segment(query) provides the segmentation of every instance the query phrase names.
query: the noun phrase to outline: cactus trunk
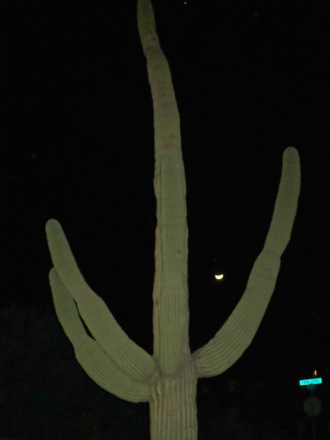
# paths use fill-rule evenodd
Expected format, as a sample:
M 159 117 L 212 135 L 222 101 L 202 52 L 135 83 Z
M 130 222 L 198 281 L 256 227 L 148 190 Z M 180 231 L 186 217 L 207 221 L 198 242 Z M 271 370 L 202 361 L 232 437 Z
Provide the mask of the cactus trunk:
M 181 369 L 172 376 L 160 375 L 152 384 L 149 404 L 150 412 L 150 434 L 151 440 L 197 440 L 197 415 L 196 400 L 197 372 L 192 363 L 188 361 Z

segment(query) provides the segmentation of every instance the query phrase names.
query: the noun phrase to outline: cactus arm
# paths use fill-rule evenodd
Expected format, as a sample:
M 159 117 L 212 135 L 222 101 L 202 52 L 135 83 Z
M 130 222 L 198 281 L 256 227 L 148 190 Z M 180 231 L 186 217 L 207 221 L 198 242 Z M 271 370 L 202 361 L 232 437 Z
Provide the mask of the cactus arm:
M 70 293 L 63 284 L 54 267 L 50 272 L 49 278 L 52 291 L 56 314 L 67 336 L 74 348 L 76 357 L 78 361 L 87 374 L 102 388 L 120 398 L 133 402 L 144 402 L 148 400 L 149 396 L 149 386 L 147 382 L 139 382 L 134 380 L 120 370 L 107 353 L 103 351 L 99 344 L 87 334 L 80 319 L 76 305 Z
M 56 220 L 52 219 L 47 222 L 46 228 L 47 238 L 52 260 L 55 268 L 63 284 L 73 297 L 76 303 L 80 315 L 92 335 L 104 351 L 110 355 L 112 360 L 117 366 L 121 370 L 131 378 L 137 380 L 143 380 L 150 376 L 154 370 L 154 361 L 151 356 L 129 338 L 119 325 L 101 298 L 94 293 L 85 281 L 77 266 L 69 245 L 60 224 Z
M 155 159 L 154 187 L 157 203 L 157 220 L 155 254 L 155 273 L 153 295 L 154 356 L 158 361 L 162 372 L 169 375 L 173 374 L 182 363 L 184 356 L 189 354 L 188 327 L 188 297 L 187 274 L 188 247 L 187 243 L 188 231 L 186 217 L 186 189 L 181 147 L 180 120 L 169 66 L 160 46 L 156 31 L 154 15 L 151 0 L 138 0 L 138 28 L 143 50 L 147 60 L 147 68 L 153 103 L 154 113 Z
M 138 0 L 137 7 L 137 16 L 138 30 L 142 46 L 144 46 L 144 44 L 147 40 L 149 35 L 156 34 L 156 24 L 152 4 L 150 0 Z
M 273 293 L 280 266 L 280 259 L 289 241 L 297 208 L 297 204 L 300 188 L 300 169 L 298 152 L 292 146 L 284 150 L 282 174 L 270 228 L 262 251 L 256 260 L 250 274 L 246 289 L 241 299 L 228 319 L 222 327 L 208 343 L 193 354 L 195 359 L 199 377 L 208 377 L 220 374 L 236 362 L 250 344 L 259 326 Z

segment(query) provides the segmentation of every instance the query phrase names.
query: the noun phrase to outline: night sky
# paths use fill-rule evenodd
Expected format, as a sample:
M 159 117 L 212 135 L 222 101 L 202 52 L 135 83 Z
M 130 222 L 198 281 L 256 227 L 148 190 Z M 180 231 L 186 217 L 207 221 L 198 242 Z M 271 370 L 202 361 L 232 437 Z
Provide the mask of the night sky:
M 188 195 L 190 316 L 191 320 L 191 348 L 196 349 L 212 337 L 231 312 L 244 290 L 253 262 L 262 248 L 271 217 L 280 175 L 283 149 L 291 145 L 297 148 L 301 156 L 302 184 L 297 217 L 291 241 L 284 255 L 276 289 L 265 317 L 251 346 L 227 375 L 243 383 L 252 376 L 262 382 L 271 381 L 284 400 L 288 394 L 299 393 L 298 380 L 311 375 L 314 367 L 324 379 L 323 390 L 329 390 L 330 346 L 328 247 L 329 241 L 329 78 L 327 72 L 330 22 L 325 1 L 273 2 L 227 0 L 216 2 L 154 0 L 156 19 L 161 44 L 170 64 L 180 113 Z M 39 307 L 53 303 L 47 276 L 51 265 L 44 230 L 46 219 L 56 218 L 61 222 L 82 272 L 90 285 L 106 302 L 129 336 L 148 350 L 152 351 L 151 300 L 154 265 L 155 200 L 153 193 L 153 137 L 152 106 L 145 61 L 137 31 L 135 1 L 116 2 L 115 11 L 110 2 L 18 1 L 1 1 L 2 32 L 1 65 L 1 166 L 0 182 L 1 230 L 1 309 L 13 304 L 19 307 Z M 223 282 L 214 281 L 214 273 L 225 273 Z M 329 403 L 324 396 L 325 411 L 330 414 Z

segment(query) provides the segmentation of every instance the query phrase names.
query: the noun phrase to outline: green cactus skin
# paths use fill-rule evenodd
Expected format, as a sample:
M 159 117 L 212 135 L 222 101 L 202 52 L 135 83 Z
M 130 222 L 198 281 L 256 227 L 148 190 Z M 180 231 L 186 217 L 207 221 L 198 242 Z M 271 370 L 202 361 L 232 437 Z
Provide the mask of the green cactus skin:
M 47 238 L 53 264 L 50 274 L 50 282 L 56 313 L 64 331 L 74 347 L 76 358 L 86 372 L 99 386 L 122 399 L 132 402 L 149 402 L 150 412 L 150 434 L 152 440 L 197 440 L 197 427 L 196 391 L 198 378 L 215 376 L 223 372 L 236 362 L 252 341 L 262 319 L 274 290 L 280 266 L 280 259 L 289 241 L 297 208 L 300 186 L 300 174 L 299 155 L 292 146 L 284 150 L 282 173 L 271 224 L 264 247 L 253 266 L 245 291 L 240 301 L 223 326 L 209 342 L 192 354 L 189 347 L 188 270 L 188 230 L 186 218 L 186 191 L 184 169 L 181 148 L 180 121 L 169 66 L 160 46 L 156 32 L 153 10 L 150 0 L 138 0 L 138 29 L 146 59 L 154 110 L 155 162 L 154 188 L 157 201 L 157 220 L 155 254 L 155 274 L 153 290 L 153 312 L 154 352 L 150 355 L 130 339 L 119 325 L 101 298 L 92 291 L 80 272 L 60 224 L 54 218 L 48 221 L 46 227 Z M 88 328 L 92 337 L 85 331 L 82 320 Z

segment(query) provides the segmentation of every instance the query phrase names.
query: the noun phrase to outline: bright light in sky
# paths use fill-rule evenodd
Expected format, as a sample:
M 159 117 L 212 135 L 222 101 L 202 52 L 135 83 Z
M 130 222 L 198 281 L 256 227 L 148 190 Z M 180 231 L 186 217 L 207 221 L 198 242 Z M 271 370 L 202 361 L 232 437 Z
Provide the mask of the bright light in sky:
M 224 278 L 224 274 L 215 274 L 214 276 L 217 281 L 218 279 L 218 281 L 223 279 Z

